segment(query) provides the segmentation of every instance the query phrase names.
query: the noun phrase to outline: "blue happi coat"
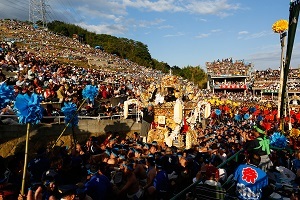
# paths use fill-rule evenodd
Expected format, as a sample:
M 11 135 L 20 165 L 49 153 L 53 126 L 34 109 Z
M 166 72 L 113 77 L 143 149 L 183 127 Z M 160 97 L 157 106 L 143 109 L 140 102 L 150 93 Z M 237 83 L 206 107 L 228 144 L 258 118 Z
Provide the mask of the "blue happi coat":
M 257 200 L 261 199 L 262 192 L 262 188 L 263 188 L 268 185 L 268 179 L 267 175 L 264 171 L 257 167 L 253 165 L 248 164 L 244 164 L 239 166 L 235 172 L 234 177 L 234 179 L 237 183 L 237 191 L 239 199 L 250 200 Z

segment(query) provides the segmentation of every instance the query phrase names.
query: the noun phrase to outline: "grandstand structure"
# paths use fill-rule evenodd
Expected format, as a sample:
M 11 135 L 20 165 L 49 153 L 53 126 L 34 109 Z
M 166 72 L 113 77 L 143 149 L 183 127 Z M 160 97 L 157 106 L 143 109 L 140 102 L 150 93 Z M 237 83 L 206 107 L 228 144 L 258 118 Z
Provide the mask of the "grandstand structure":
M 226 59 L 224 59 L 211 62 L 206 62 L 207 74 L 208 76 L 207 89 L 211 90 L 214 93 L 222 93 L 226 94 L 227 92 L 242 93 L 245 95 L 247 90 L 249 86 L 250 78 L 252 67 L 252 63 L 245 63 L 244 60 L 239 60 L 233 61 L 231 57 Z
M 278 100 L 278 96 L 280 87 L 280 70 L 267 69 L 267 70 L 256 71 L 252 73 L 253 77 L 253 81 L 252 88 L 253 95 L 262 97 L 261 98 L 261 100 Z M 288 95 L 287 96 L 291 99 L 297 96 L 300 96 L 300 79 L 299 81 L 300 73 L 300 69 L 290 69 L 289 71 L 286 89 Z

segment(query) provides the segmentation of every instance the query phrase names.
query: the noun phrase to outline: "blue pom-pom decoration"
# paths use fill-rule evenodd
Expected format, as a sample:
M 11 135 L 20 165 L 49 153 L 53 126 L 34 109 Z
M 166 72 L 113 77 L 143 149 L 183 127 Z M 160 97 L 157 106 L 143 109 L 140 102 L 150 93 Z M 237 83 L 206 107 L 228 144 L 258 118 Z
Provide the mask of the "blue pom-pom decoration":
M 241 116 L 238 114 L 236 114 L 234 118 L 236 121 L 241 121 Z
M 252 107 L 248 110 L 252 113 L 254 113 L 256 110 L 256 108 L 254 107 Z
M 285 148 L 287 145 L 287 138 L 285 136 L 278 132 L 274 132 L 270 138 L 270 145 L 280 148 Z
M 0 109 L 4 108 L 13 100 L 14 100 L 15 96 L 14 98 L 14 91 L 12 86 L 8 86 L 5 82 L 1 84 L 0 85 Z
M 98 95 L 98 88 L 96 86 L 88 85 L 83 89 L 82 94 L 84 99 L 87 99 L 90 100 L 93 104 L 94 102 L 95 97 Z
M 69 126 L 71 127 L 74 126 L 78 126 L 78 121 L 79 123 L 78 117 L 77 108 L 76 104 L 75 104 L 71 102 L 65 102 L 63 108 L 62 106 L 61 110 L 65 116 L 64 121 L 65 119 L 65 123 L 68 124 L 70 122 Z M 72 122 L 71 120 L 72 118 Z
M 25 124 L 29 123 L 34 124 L 38 124 L 42 118 L 43 116 L 43 109 L 40 104 L 41 100 L 41 97 L 38 95 L 34 93 L 30 95 L 26 94 L 23 94 L 25 95 L 19 94 L 17 95 L 16 100 L 14 106 L 14 110 L 15 110 L 19 120 L 20 125 L 21 124 Z
M 250 118 L 249 112 L 248 114 L 247 112 L 244 116 L 244 119 L 247 120 Z
M 264 118 L 260 115 L 258 116 L 257 117 L 257 121 L 262 121 L 263 119 Z
M 221 116 L 221 110 L 220 109 L 216 109 L 215 112 L 215 114 L 219 116 L 220 114 Z

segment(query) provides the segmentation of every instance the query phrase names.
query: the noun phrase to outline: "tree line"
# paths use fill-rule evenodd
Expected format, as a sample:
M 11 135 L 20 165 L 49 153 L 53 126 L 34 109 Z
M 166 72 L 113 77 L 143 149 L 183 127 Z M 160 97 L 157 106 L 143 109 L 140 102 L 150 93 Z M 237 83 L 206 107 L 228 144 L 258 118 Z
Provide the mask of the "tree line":
M 111 35 L 105 34 L 96 34 L 95 32 L 91 32 L 79 26 L 55 20 L 47 24 L 48 29 L 54 33 L 63 35 L 68 37 L 72 37 L 75 35 L 80 42 L 90 45 L 92 47 L 96 47 L 103 49 L 105 52 L 119 56 L 120 58 L 127 59 L 140 65 L 154 69 L 160 70 L 165 73 L 169 72 L 170 68 L 174 74 L 180 76 L 183 78 L 193 82 L 203 88 L 206 86 L 207 76 L 204 70 L 199 66 L 188 66 L 181 68 L 177 66 L 171 66 L 167 63 L 159 61 L 153 58 L 152 58 L 147 45 L 141 42 L 130 39 L 120 37 L 116 37 Z

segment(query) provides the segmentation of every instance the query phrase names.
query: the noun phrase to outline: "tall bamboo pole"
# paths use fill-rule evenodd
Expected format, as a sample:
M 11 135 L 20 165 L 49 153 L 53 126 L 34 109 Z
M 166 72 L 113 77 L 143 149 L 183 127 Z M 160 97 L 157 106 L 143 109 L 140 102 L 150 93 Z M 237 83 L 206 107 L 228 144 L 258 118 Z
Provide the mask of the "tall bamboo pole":
M 29 143 L 30 127 L 30 123 L 27 123 L 26 139 L 25 150 L 24 164 L 23 169 L 22 183 L 21 190 L 21 195 L 24 195 L 25 193 L 25 187 L 27 167 L 28 159 L 28 149 Z
M 292 53 L 294 42 L 297 26 L 299 16 L 300 2 L 299 0 L 293 2 L 291 2 L 290 6 L 289 23 L 288 34 L 288 38 L 286 54 L 284 66 L 284 72 L 282 85 L 283 85 L 282 89 L 281 98 L 282 100 L 280 106 L 280 125 L 282 129 L 280 130 L 284 131 L 284 118 L 283 111 L 285 104 L 286 92 L 287 94 L 286 88 L 289 70 Z
M 60 139 L 66 130 L 67 128 L 72 122 L 77 113 L 81 108 L 83 106 L 87 99 L 84 99 L 84 100 L 80 105 L 77 110 L 73 115 L 69 122 L 67 123 L 59 136 L 53 145 L 52 148 L 54 148 L 57 143 Z
M 285 46 L 286 32 L 282 32 L 284 33 L 280 33 L 281 51 L 280 68 L 280 88 L 278 94 L 278 109 L 277 118 L 280 118 L 283 113 L 283 111 L 281 109 L 281 101 L 284 101 L 284 99 L 282 99 L 282 90 L 284 86 L 283 87 L 284 71 L 284 54 Z M 283 130 L 283 124 L 280 123 L 280 130 Z

